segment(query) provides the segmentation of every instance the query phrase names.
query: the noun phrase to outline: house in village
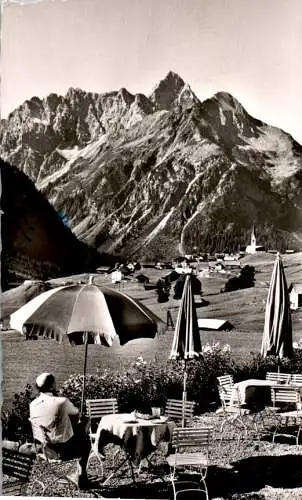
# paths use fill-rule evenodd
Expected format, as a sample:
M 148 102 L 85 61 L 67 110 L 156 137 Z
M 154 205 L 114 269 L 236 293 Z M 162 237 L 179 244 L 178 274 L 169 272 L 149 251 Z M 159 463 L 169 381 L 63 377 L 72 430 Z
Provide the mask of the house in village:
M 289 292 L 290 303 L 290 307 L 292 310 L 296 310 L 300 307 L 302 307 L 302 283 L 291 283 L 288 290 Z
M 232 330 L 234 327 L 229 321 L 222 319 L 199 318 L 198 318 L 198 325 L 199 329 L 204 330 L 228 331 Z

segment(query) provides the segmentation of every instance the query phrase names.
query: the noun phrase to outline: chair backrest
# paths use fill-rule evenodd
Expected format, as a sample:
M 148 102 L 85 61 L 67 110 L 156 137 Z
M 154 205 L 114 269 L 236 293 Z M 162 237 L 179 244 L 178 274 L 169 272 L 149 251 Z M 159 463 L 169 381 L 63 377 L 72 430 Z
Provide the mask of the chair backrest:
M 266 380 L 268 380 L 274 382 L 279 382 L 290 383 L 291 379 L 291 374 L 285 373 L 271 372 L 267 372 L 266 376 Z
M 219 386 L 218 388 L 219 392 L 219 396 L 221 401 L 222 406 L 224 407 L 229 405 L 233 395 L 233 389 L 231 386 L 227 386 L 223 387 Z M 237 399 L 236 398 L 236 403 L 238 403 Z
M 172 447 L 177 449 L 185 447 L 208 447 L 209 445 L 212 434 L 212 427 L 181 428 L 177 427 L 173 429 L 172 438 Z
M 295 405 L 301 404 L 301 398 L 300 391 L 297 389 L 291 387 L 287 387 L 282 386 L 278 387 L 272 387 L 271 390 L 271 398 L 274 406 L 277 403 L 290 403 L 297 404 Z
M 8 495 L 14 495 L 18 494 L 21 495 L 22 489 L 26 484 L 29 480 L 35 459 L 35 455 L 30 455 L 18 452 L 19 451 L 2 448 L 2 470 L 3 474 L 14 478 L 18 480 L 18 482 L 8 482 L 7 484 L 3 483 L 2 486 L 2 493 Z
M 109 398 L 107 399 L 87 399 L 86 402 L 87 409 L 90 419 L 100 419 L 102 416 L 110 414 L 118 413 L 118 404 L 116 398 Z
M 302 385 L 302 374 L 292 374 L 291 381 L 291 383 L 298 385 Z
M 225 409 L 225 407 L 230 405 L 230 400 L 232 399 L 233 395 L 233 389 L 234 385 L 233 376 L 231 375 L 226 375 L 218 377 L 217 376 L 218 384 L 218 389 L 221 402 L 222 405 Z M 237 395 L 236 398 L 236 404 L 240 401 L 237 401 Z
M 228 374 L 229 375 L 225 375 L 217 377 L 217 378 L 219 385 L 219 386 L 224 387 L 232 386 L 234 385 L 233 376 Z
M 172 419 L 173 420 L 181 420 L 183 415 L 183 400 L 168 399 L 166 404 L 165 411 L 166 416 Z M 184 416 L 185 420 L 192 418 L 194 413 L 195 406 L 195 402 L 189 401 L 185 401 Z

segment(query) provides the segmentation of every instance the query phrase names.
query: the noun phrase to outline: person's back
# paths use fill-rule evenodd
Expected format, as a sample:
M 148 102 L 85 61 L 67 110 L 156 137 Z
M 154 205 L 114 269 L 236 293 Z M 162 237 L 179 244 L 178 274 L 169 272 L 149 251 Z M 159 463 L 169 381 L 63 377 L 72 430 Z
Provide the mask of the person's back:
M 54 375 L 47 373 L 42 373 L 36 380 L 36 385 L 39 391 L 39 396 L 30 403 L 30 418 L 35 439 L 43 443 L 44 439 L 40 426 L 46 430 L 47 436 L 47 447 L 54 451 L 62 460 L 68 460 L 74 458 L 79 458 L 78 468 L 74 476 L 68 478 L 81 486 L 87 486 L 88 482 L 86 467 L 91 447 L 89 437 L 79 422 L 79 414 L 78 410 L 67 397 L 56 396 L 56 385 Z
M 49 431 L 47 434 L 51 443 L 64 443 L 70 439 L 73 435 L 72 425 L 70 419 L 70 415 L 78 415 L 78 410 L 71 406 L 70 401 L 66 399 L 68 398 L 55 396 L 48 392 L 44 393 L 42 392 L 36 399 L 31 402 L 30 407 L 30 419 L 34 422 L 44 427 Z

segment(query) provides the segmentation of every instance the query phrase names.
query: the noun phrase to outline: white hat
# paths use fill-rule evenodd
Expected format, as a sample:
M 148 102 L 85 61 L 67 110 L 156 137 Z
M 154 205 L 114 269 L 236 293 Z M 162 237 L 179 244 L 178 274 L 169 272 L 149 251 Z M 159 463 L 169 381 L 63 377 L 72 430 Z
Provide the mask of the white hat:
M 38 388 L 42 387 L 47 379 L 51 374 L 46 372 L 41 374 L 36 378 L 36 384 Z

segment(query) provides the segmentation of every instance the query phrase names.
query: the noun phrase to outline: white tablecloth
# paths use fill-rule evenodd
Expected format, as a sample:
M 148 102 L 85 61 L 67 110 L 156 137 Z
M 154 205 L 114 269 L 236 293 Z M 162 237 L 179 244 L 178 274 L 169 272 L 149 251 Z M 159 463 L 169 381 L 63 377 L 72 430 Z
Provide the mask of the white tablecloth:
M 248 379 L 234 384 L 232 392 L 231 400 L 231 404 L 234 404 L 238 402 L 242 404 L 247 404 L 248 402 L 247 393 L 249 388 L 255 388 L 255 390 L 263 388 L 279 386 L 276 382 L 268 380 L 256 379 Z
M 148 420 L 137 418 L 135 423 L 130 421 L 134 419 L 133 414 L 119 413 L 103 416 L 98 426 L 96 437 L 96 443 L 100 451 L 103 451 L 103 446 L 109 442 L 114 442 L 123 446 L 132 457 L 139 460 L 145 457 L 155 448 L 161 440 L 170 440 L 171 435 L 176 423 L 172 422 L 164 422 L 159 419 Z

